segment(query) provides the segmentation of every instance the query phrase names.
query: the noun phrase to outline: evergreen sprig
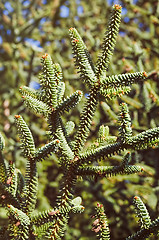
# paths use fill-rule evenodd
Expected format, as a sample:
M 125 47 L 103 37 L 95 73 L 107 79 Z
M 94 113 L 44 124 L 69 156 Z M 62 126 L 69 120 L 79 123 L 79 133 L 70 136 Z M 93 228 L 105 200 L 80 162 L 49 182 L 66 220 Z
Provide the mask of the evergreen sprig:
M 142 201 L 140 197 L 136 196 L 135 196 L 133 200 L 133 203 L 135 207 L 136 213 L 136 214 L 139 219 L 140 230 L 130 236 L 125 239 L 128 240 L 140 240 L 149 239 L 149 237 L 152 233 L 157 235 L 159 227 L 159 218 L 156 218 L 156 219 L 152 221 L 145 205 Z
M 142 149 L 146 149 L 150 146 L 152 146 L 155 142 L 156 138 L 157 140 L 159 136 L 159 127 L 155 127 L 157 128 L 154 128 L 144 131 L 143 132 L 138 134 L 138 135 L 131 137 L 128 142 L 128 146 L 131 146 L 129 147 L 135 150 Z
M 92 231 L 93 231 L 97 234 L 97 238 L 101 240 L 110 240 L 110 233 L 107 221 L 107 218 L 105 214 L 103 205 L 98 203 L 97 204 L 96 209 L 96 213 L 94 217 L 93 215 L 93 220 L 95 217 L 95 219 L 92 225 L 93 225 Z
M 103 43 L 102 51 L 97 61 L 96 70 L 96 75 L 98 79 L 101 75 L 106 75 L 105 74 L 105 71 L 107 71 L 110 61 L 110 57 L 112 56 L 116 42 L 116 39 L 118 35 L 120 22 L 121 20 L 121 11 L 122 7 L 120 5 L 116 4 L 113 7 L 113 8 L 109 21 L 107 29 Z M 103 73 L 104 71 L 104 74 Z
M 26 123 L 22 117 L 23 116 L 17 115 L 15 115 L 15 117 L 16 121 L 15 121 L 17 128 L 18 132 L 21 142 L 23 150 L 24 155 L 28 157 L 32 158 L 35 152 L 35 146 L 32 134 Z
M 90 94 L 87 101 L 85 105 L 82 113 L 81 114 L 79 126 L 78 130 L 75 137 L 74 152 L 75 155 L 78 155 L 79 152 L 82 148 L 87 138 L 89 133 L 92 120 L 93 117 L 98 103 L 97 99 L 98 97 L 98 87 L 94 86 L 90 91 Z
M 57 105 L 57 87 L 59 83 L 59 79 L 57 73 L 57 68 L 55 71 L 55 66 L 54 66 L 51 58 L 50 55 L 46 54 L 42 56 L 41 60 L 43 67 L 43 73 L 41 76 L 40 81 L 41 79 L 41 84 L 45 92 L 45 101 L 48 105 L 54 109 Z
M 129 140 L 132 136 L 131 117 L 130 119 L 130 117 L 128 109 L 127 104 L 123 103 L 121 105 L 121 109 L 119 117 L 119 138 L 122 142 L 126 141 L 125 142 L 129 141 Z
M 152 233 L 157 235 L 159 227 L 159 218 L 158 218 L 153 221 L 151 223 L 149 227 L 149 228 L 146 229 L 144 228 L 138 231 L 134 234 L 133 234 L 125 239 L 128 240 L 142 240 L 149 239 L 149 237 Z
M 59 115 L 62 115 L 65 111 L 69 112 L 69 110 L 76 106 L 80 101 L 82 97 L 82 95 L 83 95 L 81 91 L 76 91 L 76 92 L 71 95 L 71 96 L 66 99 L 60 104 L 58 106 L 56 109 L 56 113 L 57 111 Z
M 23 99 L 26 106 L 27 107 L 34 113 L 42 115 L 45 117 L 47 117 L 50 112 L 51 114 L 51 108 L 45 103 L 31 96 L 22 96 Z
M 40 148 L 36 150 L 34 157 L 34 160 L 35 162 L 43 160 L 53 153 L 54 152 L 56 152 L 58 148 L 58 146 L 60 143 L 61 142 L 57 139 L 58 140 L 54 140 L 50 142 L 47 144 L 46 144 Z
M 101 177 L 110 177 L 118 175 L 127 175 L 137 173 L 143 171 L 143 168 L 139 166 L 131 165 L 129 165 L 123 168 L 122 166 L 92 166 L 82 167 L 77 170 L 77 175 L 82 176 L 91 176 L 96 178 Z
M 22 96 L 29 96 L 40 100 L 40 92 L 37 91 L 32 88 L 25 86 L 21 86 L 19 89 L 20 93 L 21 91 Z
M 8 239 L 19 239 L 24 240 L 28 239 L 29 232 L 30 220 L 28 216 L 22 211 L 15 207 L 11 205 L 8 205 L 9 223 L 9 230 Z
M 85 45 L 80 35 L 75 28 L 70 28 L 69 30 L 71 39 L 72 47 L 75 60 L 75 66 L 77 66 L 81 75 L 82 80 L 87 83 L 89 87 L 92 87 L 97 81 L 94 70 L 94 66 L 91 59 L 86 46 Z
M 147 78 L 147 76 L 146 72 L 138 72 L 134 73 L 128 73 L 124 74 L 114 75 L 107 77 L 103 78 L 105 79 L 101 81 L 101 84 L 103 89 L 106 88 L 104 89 L 111 88 L 117 88 L 121 86 L 128 86 L 134 83 L 138 83 L 142 80 Z
M 151 224 L 151 220 L 148 212 L 145 205 L 142 201 L 140 197 L 136 196 L 135 195 L 133 203 L 135 207 L 136 211 L 136 214 L 139 219 L 139 223 L 141 228 L 145 228 L 145 229 L 149 228 L 150 224 Z

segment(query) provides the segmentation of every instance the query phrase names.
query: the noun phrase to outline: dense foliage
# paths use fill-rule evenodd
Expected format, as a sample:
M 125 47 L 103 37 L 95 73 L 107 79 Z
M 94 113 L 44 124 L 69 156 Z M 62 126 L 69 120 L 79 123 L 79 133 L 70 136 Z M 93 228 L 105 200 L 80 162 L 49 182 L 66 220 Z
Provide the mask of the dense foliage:
M 99 55 L 98 51 L 101 47 L 100 38 L 105 30 L 106 16 L 110 15 L 110 7 L 106 1 L 99 1 L 95 3 L 83 1 L 52 1 L 44 3 L 34 1 L 24 4 L 25 1 L 18 1 L 18 4 L 10 1 L 12 8 L 8 8 L 5 2 L 1 1 L 1 14 L 0 21 L 2 32 L 2 42 L 0 47 L 1 69 L 1 80 L 3 84 L 0 91 L 1 97 L 1 131 L 6 140 L 6 146 L 4 152 L 6 160 L 16 162 L 16 166 L 24 173 L 25 169 L 25 160 L 17 143 L 16 132 L 14 125 L 14 115 L 18 113 L 23 115 L 30 127 L 34 137 L 35 145 L 38 146 L 47 141 L 46 131 L 46 122 L 29 113 L 20 100 L 20 93 L 16 90 L 18 85 L 32 86 L 34 80 L 38 82 L 37 76 L 40 69 L 38 60 L 43 51 L 51 54 L 54 61 L 61 65 L 66 86 L 65 96 L 72 94 L 78 89 L 84 90 L 84 97 L 88 98 L 88 88 L 81 82 L 80 78 L 84 79 L 91 90 L 90 78 L 96 79 L 89 73 L 85 72 L 85 76 L 77 75 L 73 66 L 67 29 L 75 25 L 95 61 Z M 111 145 L 119 135 L 117 129 L 117 123 L 121 100 L 128 104 L 130 117 L 128 126 L 129 134 L 132 132 L 130 118 L 132 122 L 133 136 L 150 128 L 158 127 L 158 62 L 159 8 L 156 1 L 137 1 L 135 5 L 128 1 L 122 1 L 123 6 L 128 10 L 122 17 L 122 21 L 114 54 L 109 69 L 108 75 L 127 73 L 146 70 L 148 74 L 147 80 L 139 85 L 133 85 L 132 90 L 128 96 L 123 95 L 119 98 L 107 99 L 107 103 L 102 96 L 90 128 L 91 132 L 85 147 L 89 150 L 94 149 L 103 142 L 100 140 L 96 141 L 98 129 L 101 124 L 109 127 L 110 136 L 108 141 Z M 158 142 L 155 148 L 132 153 L 132 163 L 139 163 L 145 169 L 141 175 L 125 176 L 119 176 L 112 178 L 103 178 L 95 177 L 96 185 L 91 177 L 83 183 L 79 181 L 74 194 L 82 197 L 85 208 L 84 215 L 71 217 L 70 227 L 67 231 L 66 239 L 76 239 L 84 235 L 86 240 L 92 238 L 94 234 L 90 232 L 88 222 L 92 223 L 89 216 L 94 213 L 90 203 L 97 201 L 102 201 L 109 220 L 112 239 L 122 239 L 135 232 L 137 228 L 133 220 L 131 202 L 134 195 L 140 195 L 147 205 L 151 216 L 154 220 L 158 215 Z M 56 155 L 52 155 L 49 160 L 38 164 L 40 190 L 37 205 L 40 211 L 54 206 L 59 190 L 59 182 L 61 178 L 61 172 L 58 167 Z M 83 99 L 77 107 L 62 118 L 65 124 L 68 120 L 74 121 L 77 127 L 79 123 L 78 117 L 83 105 Z M 119 165 L 122 160 L 122 154 L 107 158 L 108 176 L 110 176 L 111 165 Z M 62 9 L 64 5 L 69 11 L 69 16 L 62 17 Z M 2 225 L 6 223 L 7 219 L 3 210 L 1 219 Z M 29 39 L 38 41 L 39 47 L 35 46 Z M 121 126 L 119 140 L 123 139 Z M 78 98 L 79 92 L 76 92 L 72 97 Z M 111 77 L 106 77 L 111 86 Z M 87 169 L 90 173 L 92 177 L 92 169 Z M 74 132 L 69 138 L 74 139 Z M 83 74 L 82 64 L 79 67 Z M 47 116 L 47 107 L 44 115 Z M 99 165 L 104 164 L 102 159 Z M 122 117 L 118 120 L 121 124 Z M 125 221 L 130 223 L 125 226 Z M 76 34 L 70 30 L 70 34 Z M 122 111 L 126 111 L 123 105 Z M 29 98 L 27 95 L 24 102 Z M 73 49 L 75 54 L 77 50 Z M 63 110 L 61 105 L 61 113 Z

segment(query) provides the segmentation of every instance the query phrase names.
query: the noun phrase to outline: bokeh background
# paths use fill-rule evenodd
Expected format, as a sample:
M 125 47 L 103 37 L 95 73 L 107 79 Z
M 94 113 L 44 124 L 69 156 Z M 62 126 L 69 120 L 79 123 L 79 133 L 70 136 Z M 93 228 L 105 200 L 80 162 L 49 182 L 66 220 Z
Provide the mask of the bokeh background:
M 130 110 L 134 135 L 150 128 L 159 126 L 159 24 L 159 2 L 155 0 L 148 1 L 142 0 L 109 1 L 103 0 L 34 0 L 30 1 L 26 0 L 8 1 L 0 0 L 0 6 L 0 129 L 6 141 L 6 147 L 4 151 L 5 159 L 14 161 L 24 174 L 26 161 L 22 155 L 14 121 L 14 114 L 21 114 L 31 129 L 37 148 L 48 141 L 46 131 L 48 130 L 46 120 L 34 115 L 25 108 L 18 89 L 22 85 L 26 85 L 36 89 L 40 88 L 38 77 L 41 68 L 40 57 L 46 52 L 52 56 L 53 61 L 59 63 L 63 70 L 63 79 L 66 84 L 65 97 L 80 88 L 84 93 L 83 101 L 74 110 L 66 114 L 62 121 L 73 120 L 78 127 L 79 115 L 86 97 L 88 90 L 81 81 L 75 68 L 68 31 L 69 27 L 76 27 L 88 48 L 95 63 L 99 53 L 111 10 L 112 4 L 122 4 L 122 20 L 115 50 L 111 62 L 108 75 L 123 73 L 129 73 L 137 71 L 146 71 L 149 77 L 147 81 L 139 85 L 134 84 L 128 96 L 123 95 L 121 99 L 111 100 L 107 102 L 101 101 L 96 112 L 92 123 L 91 132 L 86 144 L 87 148 L 96 137 L 101 123 L 109 127 L 111 136 L 118 136 L 117 119 L 119 104 L 123 101 L 127 103 Z M 132 199 L 134 195 L 139 195 L 146 205 L 153 219 L 159 216 L 159 151 L 158 144 L 153 148 L 132 153 L 132 164 L 137 164 L 144 167 L 144 172 L 138 175 L 120 176 L 95 180 L 91 179 L 79 180 L 75 190 L 75 196 L 81 196 L 85 207 L 84 213 L 71 216 L 68 228 L 64 240 L 85 240 L 96 239 L 95 233 L 91 231 L 92 218 L 96 201 L 103 203 L 107 215 L 111 233 L 111 239 L 121 240 L 138 230 Z M 39 178 L 39 187 L 37 207 L 38 212 L 54 206 L 59 190 L 59 184 L 62 177 L 56 156 L 52 155 L 48 160 L 38 164 Z M 122 154 L 110 158 L 99 164 L 110 165 L 118 165 L 122 158 Z M 7 225 L 7 217 L 4 210 L 0 208 L 0 225 Z M 159 239 L 152 235 L 149 239 Z

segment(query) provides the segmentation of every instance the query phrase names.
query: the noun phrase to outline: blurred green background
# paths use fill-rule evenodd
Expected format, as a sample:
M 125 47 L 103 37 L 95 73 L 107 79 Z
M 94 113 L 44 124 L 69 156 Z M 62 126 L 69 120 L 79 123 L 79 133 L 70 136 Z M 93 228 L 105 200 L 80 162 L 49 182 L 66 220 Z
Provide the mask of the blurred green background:
M 110 127 L 110 135 L 118 136 L 117 125 L 117 117 L 119 110 L 119 104 L 123 101 L 128 104 L 132 121 L 133 133 L 136 134 L 147 129 L 159 126 L 159 41 L 159 2 L 154 0 L 149 1 L 141 0 L 109 1 L 101 0 L 75 0 L 58 0 L 6 1 L 0 0 L 0 84 L 0 129 L 6 141 L 6 147 L 4 153 L 6 161 L 13 160 L 17 167 L 25 174 L 25 160 L 22 156 L 14 122 L 14 114 L 21 114 L 31 129 L 37 148 L 48 141 L 46 132 L 48 128 L 45 120 L 29 112 L 24 106 L 18 89 L 22 85 L 26 85 L 38 90 L 39 86 L 38 76 L 41 68 L 40 57 L 46 52 L 50 54 L 54 62 L 58 62 L 63 70 L 63 79 L 66 84 L 66 96 L 79 89 L 84 92 L 83 101 L 72 111 L 65 115 L 64 121 L 71 120 L 78 124 L 80 111 L 87 96 L 88 89 L 83 85 L 75 68 L 68 31 L 69 27 L 76 27 L 88 48 L 94 61 L 97 59 L 106 28 L 112 5 L 116 3 L 122 4 L 122 21 L 117 42 L 108 73 L 108 75 L 141 71 L 146 71 L 149 77 L 147 81 L 139 85 L 134 84 L 129 95 L 105 103 L 104 99 L 99 105 L 92 123 L 91 133 L 86 144 L 87 148 L 97 136 L 99 126 L 103 124 Z M 155 148 L 132 153 L 132 164 L 139 164 L 144 167 L 144 172 L 138 175 L 122 176 L 100 179 L 96 182 L 91 179 L 79 180 L 75 190 L 75 196 L 81 196 L 85 207 L 84 213 L 71 216 L 65 239 L 70 240 L 78 239 L 83 240 L 96 239 L 95 234 L 91 230 L 92 217 L 96 201 L 103 203 L 107 215 L 111 233 L 111 239 L 122 240 L 138 229 L 132 203 L 133 195 L 139 195 L 146 205 L 153 219 L 159 216 L 159 152 L 158 144 Z M 53 154 L 47 161 L 38 164 L 39 176 L 39 189 L 37 207 L 38 212 L 54 206 L 59 189 L 59 183 L 62 176 L 58 167 L 57 157 Z M 121 160 L 122 154 L 108 159 L 100 164 L 108 165 L 117 165 Z M 2 226 L 7 223 L 7 218 L 3 209 L 0 211 L 0 222 Z M 148 239 L 159 239 L 152 236 Z

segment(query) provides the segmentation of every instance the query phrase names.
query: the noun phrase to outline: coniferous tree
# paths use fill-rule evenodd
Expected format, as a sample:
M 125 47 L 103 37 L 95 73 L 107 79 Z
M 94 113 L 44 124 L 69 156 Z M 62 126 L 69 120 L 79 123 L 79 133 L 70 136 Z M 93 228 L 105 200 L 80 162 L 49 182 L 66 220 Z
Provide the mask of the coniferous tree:
M 136 92 L 135 99 L 137 99 L 137 101 L 132 101 L 132 98 L 130 99 L 124 95 L 120 97 L 129 104 L 137 109 L 139 109 L 139 115 L 138 119 L 136 115 L 135 114 L 138 124 L 134 121 L 133 122 L 133 129 L 135 125 L 135 127 L 136 135 L 138 130 L 139 132 L 153 126 L 155 127 L 157 124 L 154 122 L 157 121 L 157 118 L 155 118 L 155 121 L 153 121 L 152 114 L 154 114 L 154 104 L 156 107 L 157 99 L 157 95 L 153 89 L 152 88 L 152 83 L 148 82 L 142 86 L 142 83 L 138 89 L 137 88 L 136 86 Z M 140 88 L 140 92 L 142 92 L 141 90 L 143 89 L 144 96 L 150 96 L 150 98 L 146 97 L 144 98 L 146 99 L 145 103 L 147 111 L 150 112 L 150 116 L 149 121 L 146 127 L 144 126 L 142 130 L 141 125 L 142 127 L 142 121 L 140 127 L 140 117 L 143 105 L 140 104 L 138 100 L 138 92 Z M 138 53 L 139 49 L 138 44 L 134 44 L 134 53 L 136 54 L 133 58 L 134 61 L 137 58 L 138 65 L 140 68 L 139 68 L 142 72 L 143 68 L 142 66 L 141 68 L 141 64 L 143 61 L 143 60 L 141 53 Z M 41 113 L 45 116 L 47 116 L 48 112 L 46 105 L 41 105 L 42 104 L 40 101 L 40 105 L 39 104 L 38 100 L 36 105 L 34 106 L 35 112 L 38 109 L 39 113 Z M 28 103 L 28 107 L 33 105 L 30 104 L 32 103 L 30 102 L 35 101 L 34 97 L 31 95 L 23 97 L 25 102 L 27 106 Z M 112 97 L 111 94 L 114 93 L 114 89 L 109 89 L 109 86 L 107 90 L 107 91 L 104 92 L 104 87 L 101 91 L 103 95 L 105 92 L 106 97 Z M 147 132 L 146 131 L 144 138 L 143 143 L 142 141 L 140 147 L 144 147 L 143 144 L 144 141 L 147 141 L 148 137 L 146 137 L 151 135 L 151 133 Z M 125 63 L 125 68 L 129 69 L 128 68 L 127 64 L 131 63 L 130 65 L 134 62 L 126 58 L 126 60 L 123 59 L 124 65 Z M 91 155 L 92 153 L 89 152 L 89 148 L 87 153 L 81 157 L 88 159 L 87 157 L 88 152 L 90 155 L 89 156 L 93 158 L 95 156 L 93 155 Z M 102 103 L 102 108 L 107 107 L 107 109 L 108 109 L 110 105 L 109 98 L 107 104 L 109 105 L 104 105 L 106 104 Z M 157 74 L 154 72 L 149 74 L 150 77 L 154 77 L 156 79 Z M 118 140 L 123 139 L 122 132 L 123 134 L 122 129 L 120 130 L 119 128 L 120 135 Z M 113 104 L 113 109 L 114 111 L 116 100 L 116 98 L 111 100 Z M 147 63 L 146 62 L 146 69 L 150 70 L 154 68 L 153 67 L 151 68 L 147 65 L 151 65 Z M 136 10 L 134 10 L 134 16 L 135 11 L 139 14 L 138 15 L 140 14 L 141 8 L 139 8 Z M 89 84 L 89 79 L 87 79 L 87 75 L 85 72 L 85 79 L 87 84 Z M 131 140 L 134 141 L 138 146 L 138 139 L 135 138 Z M 62 104 L 59 108 L 61 112 L 62 115 L 63 109 Z M 157 22 L 156 24 L 154 20 L 151 24 L 153 29 L 153 25 L 156 26 Z M 152 144 L 147 142 L 146 145 L 146 146 L 150 147 L 151 145 Z M 44 112 L 46 113 L 42 112 L 42 109 L 45 107 L 46 111 Z M 106 141 L 111 143 L 115 140 L 108 140 Z M 142 15 L 146 18 L 146 14 L 148 14 L 146 12 Z M 155 13 L 153 9 L 153 14 L 156 15 L 157 13 L 157 9 Z M 38 106 L 37 105 L 40 106 L 41 106 L 41 110 L 36 107 Z M 130 5 L 131 10 L 134 9 L 133 6 Z M 150 44 L 148 41 L 145 41 L 147 45 Z M 66 103 L 66 107 L 64 110 L 67 110 L 68 108 Z M 79 133 L 76 139 L 80 136 L 80 131 Z M 99 171 L 99 175 L 104 176 L 104 172 L 103 175 L 102 175 Z M 114 118 L 112 119 L 116 119 L 116 114 L 115 116 L 113 115 Z M 129 46 L 131 45 L 131 41 L 129 41 Z M 130 123 L 127 125 L 129 126 L 128 128 L 130 129 Z M 128 146 L 131 147 L 131 141 Z M 153 105 L 149 99 L 151 100 L 152 98 Z M 112 80 L 108 78 L 107 81 L 108 81 Z M 126 91 L 130 90 L 126 88 L 125 91 Z M 96 141 L 93 145 L 94 146 L 96 145 Z M 64 152 L 66 152 L 66 149 L 63 149 Z M 115 72 L 119 72 L 119 68 L 118 71 L 113 71 Z M 78 148 L 77 142 L 76 144 L 77 148 Z M 147 22 L 148 21 L 145 21 L 145 25 Z M 143 34 L 140 34 L 140 38 L 142 35 Z M 135 40 L 137 40 L 137 37 L 139 37 L 138 35 Z M 121 120 L 122 119 L 119 119 L 119 123 Z M 110 84 L 111 88 L 112 87 L 111 85 L 111 81 Z M 86 136 L 88 133 L 85 133 Z M 84 136 L 85 139 L 87 137 L 85 136 Z M 110 68 L 110 72 L 112 71 Z M 81 77 L 82 78 L 83 78 L 82 74 Z M 77 91 L 77 95 L 78 97 L 78 93 Z M 68 99 L 68 103 L 70 103 L 69 101 Z M 110 67 L 113 66 L 112 64 Z M 91 87 L 90 85 L 87 86 Z M 102 155 L 101 160 L 103 157 Z M 91 170 L 89 169 L 90 170 L 86 172 L 88 172 Z M 116 66 L 115 63 L 114 66 Z M 111 115 L 108 116 L 111 117 Z M 96 156 L 98 156 L 99 155 L 95 155 Z M 83 169 L 79 170 L 82 171 L 82 170 Z M 148 4 L 147 7 L 148 9 Z M 87 42 L 88 44 L 88 39 Z M 133 47 L 132 50 L 133 52 Z M 81 67 L 83 66 L 78 66 Z M 117 103 L 116 106 L 118 105 Z M 102 148 L 101 151 L 102 153 Z

